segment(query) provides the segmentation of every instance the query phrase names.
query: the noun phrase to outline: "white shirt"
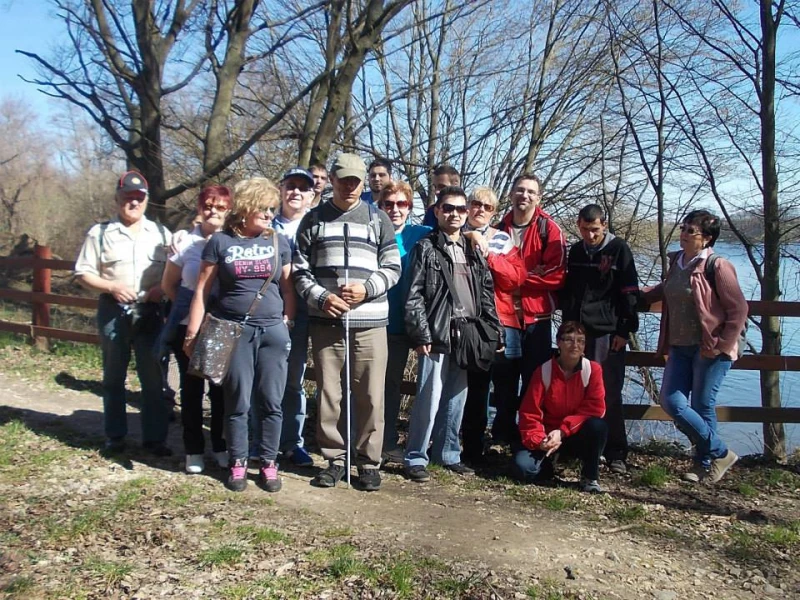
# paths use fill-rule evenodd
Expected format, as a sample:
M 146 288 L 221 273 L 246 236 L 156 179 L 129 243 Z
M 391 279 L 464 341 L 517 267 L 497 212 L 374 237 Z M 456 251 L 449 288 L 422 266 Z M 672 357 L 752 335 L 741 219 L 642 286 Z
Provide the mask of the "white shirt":
M 144 217 L 140 222 L 139 231 L 135 233 L 122 224 L 117 216 L 109 222 L 95 225 L 89 231 L 76 261 L 75 271 L 76 275 L 93 274 L 106 280 L 122 283 L 135 292 L 140 299 L 154 286 L 160 283 L 167 258 L 167 251 L 172 235 L 168 229 Z

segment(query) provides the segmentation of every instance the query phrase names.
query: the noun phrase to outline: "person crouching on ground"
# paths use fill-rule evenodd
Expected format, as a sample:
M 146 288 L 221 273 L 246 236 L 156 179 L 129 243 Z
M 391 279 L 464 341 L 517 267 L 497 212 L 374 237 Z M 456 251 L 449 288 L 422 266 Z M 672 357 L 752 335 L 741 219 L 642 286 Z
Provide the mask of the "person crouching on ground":
M 600 458 L 606 442 L 608 427 L 603 418 L 605 414 L 605 395 L 601 365 L 583 357 L 586 341 L 586 332 L 583 326 L 572 320 L 561 325 L 557 333 L 558 356 L 536 369 L 526 392 L 519 411 L 519 428 L 524 448 L 515 454 L 513 468 L 515 476 L 525 482 L 542 481 L 554 478 L 552 458 L 556 452 L 577 456 L 582 462 L 580 487 L 584 492 L 603 493 L 598 482 Z
M 413 481 L 424 482 L 430 478 L 426 468 L 429 461 L 428 445 L 432 438 L 430 460 L 457 474 L 469 475 L 475 472 L 462 462 L 458 436 L 467 394 L 467 371 L 459 366 L 452 355 L 451 323 L 454 318 L 482 319 L 497 331 L 502 341 L 502 333 L 495 309 L 492 277 L 485 259 L 460 233 L 467 217 L 466 193 L 459 187 L 445 187 L 439 194 L 435 208 L 439 229 L 420 240 L 413 249 L 408 264 L 408 287 L 405 318 L 406 331 L 419 357 L 416 397 L 412 409 L 404 463 L 407 477 Z M 443 273 L 444 268 L 451 277 L 454 293 Z
M 295 295 L 291 280 L 291 251 L 287 239 L 273 230 L 271 223 L 279 202 L 279 190 L 267 178 L 254 178 L 237 183 L 234 189 L 234 206 L 226 220 L 225 228 L 211 237 L 203 251 L 201 269 L 187 327 L 184 350 L 190 356 L 205 313 L 208 298 L 213 282 L 219 281 L 218 301 L 211 310 L 215 317 L 244 323 L 244 330 L 233 351 L 229 371 L 223 385 L 225 399 L 226 427 L 231 472 L 226 484 L 231 491 L 242 491 L 247 487 L 248 415 L 252 396 L 256 417 L 261 421 L 260 458 L 260 483 L 267 491 L 276 492 L 282 488 L 276 461 L 282 425 L 282 400 L 285 389 L 290 341 L 288 325 L 295 317 Z M 263 284 L 272 278 L 257 306 L 252 304 Z

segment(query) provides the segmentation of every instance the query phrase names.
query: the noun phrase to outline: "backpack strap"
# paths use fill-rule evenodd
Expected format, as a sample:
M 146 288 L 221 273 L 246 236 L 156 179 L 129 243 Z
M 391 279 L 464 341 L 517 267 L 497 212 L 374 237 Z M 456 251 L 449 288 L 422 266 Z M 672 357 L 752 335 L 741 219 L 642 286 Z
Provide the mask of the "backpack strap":
M 552 359 L 550 359 L 541 366 L 542 374 L 542 381 L 546 392 L 549 389 L 552 377 Z M 591 375 L 591 362 L 584 357 L 580 360 L 582 361 L 581 368 L 581 378 L 584 389 L 588 387 Z
M 544 387 L 546 393 L 549 389 L 552 377 L 552 359 L 548 359 L 541 367 L 541 372 L 542 380 Z
M 706 260 L 704 267 L 704 275 L 718 299 L 720 298 L 716 283 L 716 272 L 715 265 L 719 256 L 713 252 Z
M 540 215 L 537 219 L 537 226 L 541 244 L 541 251 L 543 256 L 548 244 L 548 238 L 547 223 L 548 219 Z
M 104 250 L 104 239 L 105 235 L 111 221 L 106 221 L 100 224 L 100 234 L 98 239 L 99 249 L 99 253 L 102 257 Z

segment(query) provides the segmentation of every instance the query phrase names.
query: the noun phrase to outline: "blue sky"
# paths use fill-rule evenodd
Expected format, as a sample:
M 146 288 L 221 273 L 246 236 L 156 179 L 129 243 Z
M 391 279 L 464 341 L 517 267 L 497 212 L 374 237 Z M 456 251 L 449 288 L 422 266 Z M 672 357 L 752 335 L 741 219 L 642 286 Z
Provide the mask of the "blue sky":
M 23 82 L 18 75 L 33 78 L 36 74 L 31 60 L 14 52 L 17 48 L 46 54 L 52 43 L 65 34 L 63 27 L 55 15 L 52 5 L 46 0 L 0 0 L 0 96 L 4 97 L 11 96 L 21 98 L 43 118 L 52 110 L 52 101 L 37 91 L 34 85 Z

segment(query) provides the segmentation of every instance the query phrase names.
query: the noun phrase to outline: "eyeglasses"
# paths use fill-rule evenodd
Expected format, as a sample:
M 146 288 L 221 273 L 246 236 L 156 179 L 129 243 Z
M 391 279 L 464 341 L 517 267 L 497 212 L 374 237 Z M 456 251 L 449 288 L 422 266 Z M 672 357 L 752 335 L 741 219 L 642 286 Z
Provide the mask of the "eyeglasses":
M 409 201 L 403 200 L 397 201 L 382 201 L 380 204 L 382 209 L 389 211 L 396 209 L 408 209 L 410 205 Z
M 455 211 L 456 212 L 461 215 L 467 214 L 468 209 L 466 205 L 455 205 L 448 203 L 444 203 L 440 205 L 440 210 L 446 214 L 449 214 Z
M 118 197 L 121 204 L 126 204 L 131 203 L 135 201 L 141 204 L 147 201 L 148 197 L 145 193 L 140 195 L 126 195 Z
M 563 337 L 559 340 L 568 345 L 585 345 L 586 341 L 585 337 L 576 338 L 574 337 Z
M 471 207 L 475 209 L 483 208 L 484 212 L 494 212 L 495 208 L 493 204 L 489 204 L 483 203 L 477 200 L 473 200 L 470 204 Z
M 682 224 L 679 228 L 681 232 L 685 233 L 690 236 L 699 235 L 703 234 L 702 230 L 689 225 Z
M 275 207 L 262 207 L 258 209 L 258 212 L 269 213 L 274 213 L 275 211 Z
M 229 208 L 227 204 L 220 203 L 218 204 L 206 204 L 201 208 L 205 211 L 211 211 L 213 210 L 219 213 L 227 212 Z

